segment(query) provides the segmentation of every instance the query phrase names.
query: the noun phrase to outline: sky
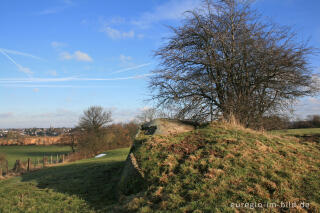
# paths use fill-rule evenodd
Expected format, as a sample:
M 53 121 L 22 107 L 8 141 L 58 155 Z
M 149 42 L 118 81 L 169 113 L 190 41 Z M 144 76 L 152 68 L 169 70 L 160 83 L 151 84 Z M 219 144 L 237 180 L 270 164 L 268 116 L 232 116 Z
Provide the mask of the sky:
M 151 102 L 145 101 L 151 97 L 148 89 L 148 80 L 151 75 L 151 71 L 158 66 L 158 61 L 153 56 L 153 51 L 160 47 L 170 34 L 169 26 L 178 26 L 185 17 L 184 11 L 199 7 L 201 0 L 138 0 L 134 1 L 124 0 L 111 1 L 99 0 L 30 0 L 26 1 L 14 0 L 0 0 L 0 128 L 55 127 L 72 127 L 76 125 L 82 112 L 90 106 L 98 105 L 112 111 L 114 122 L 124 122 L 132 120 L 139 113 L 145 109 L 152 106 Z M 281 25 L 290 25 L 297 33 L 297 37 L 303 41 L 309 40 L 309 45 L 320 48 L 320 0 L 257 0 L 252 6 L 263 16 Z M 302 98 L 296 103 L 294 116 L 302 118 L 309 114 L 320 114 L 320 96 Z M 320 54 L 308 58 L 314 74 L 320 74 Z

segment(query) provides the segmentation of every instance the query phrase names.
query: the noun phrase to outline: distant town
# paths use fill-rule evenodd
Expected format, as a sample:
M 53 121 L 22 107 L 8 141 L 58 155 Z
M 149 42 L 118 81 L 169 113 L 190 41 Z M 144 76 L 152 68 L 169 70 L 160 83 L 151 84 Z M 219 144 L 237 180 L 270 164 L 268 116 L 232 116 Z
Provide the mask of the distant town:
M 72 128 L 56 128 L 50 127 L 52 128 L 35 128 L 15 129 L 12 128 L 8 129 L 0 129 L 0 138 L 14 138 L 24 136 L 58 136 L 69 132 Z

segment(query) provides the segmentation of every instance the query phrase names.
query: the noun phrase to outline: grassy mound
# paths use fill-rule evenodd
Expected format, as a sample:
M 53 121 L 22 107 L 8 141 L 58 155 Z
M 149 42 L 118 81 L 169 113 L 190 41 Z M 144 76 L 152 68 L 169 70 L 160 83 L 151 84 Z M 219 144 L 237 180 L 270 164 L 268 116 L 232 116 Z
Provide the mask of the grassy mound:
M 144 181 L 136 184 L 143 185 L 143 190 L 136 194 L 122 197 L 122 204 L 126 211 L 153 212 L 165 212 L 174 210 L 178 212 L 232 212 L 236 211 L 245 212 L 250 210 L 257 211 L 279 212 L 289 210 L 289 202 L 299 204 L 303 202 L 310 205 L 308 210 L 313 212 L 320 211 L 320 144 L 316 142 L 301 141 L 295 137 L 274 136 L 233 125 L 218 123 L 214 123 L 209 126 L 186 133 L 168 136 L 154 136 L 140 135 L 135 141 L 136 146 L 133 152 L 141 170 L 144 175 Z M 295 211 L 304 211 L 302 207 L 296 207 Z M 277 205 L 267 209 L 266 205 Z M 132 185 L 133 189 L 138 185 Z

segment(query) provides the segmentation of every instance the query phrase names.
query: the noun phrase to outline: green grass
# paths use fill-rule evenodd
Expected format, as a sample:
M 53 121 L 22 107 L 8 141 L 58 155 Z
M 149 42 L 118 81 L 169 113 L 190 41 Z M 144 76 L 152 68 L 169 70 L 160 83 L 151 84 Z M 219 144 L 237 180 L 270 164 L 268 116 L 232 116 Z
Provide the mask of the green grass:
M 133 194 L 120 194 L 118 189 L 121 172 L 130 148 L 110 150 L 105 157 L 94 159 L 89 159 L 47 168 L 25 174 L 21 176 L 0 181 L 0 213 L 33 212 L 160 212 L 234 212 L 235 208 L 230 207 L 232 203 L 273 203 L 305 201 L 311 205 L 309 212 L 320 212 L 320 143 L 316 141 L 304 140 L 293 137 L 287 137 L 280 133 L 267 134 L 224 123 L 214 123 L 207 126 L 188 133 L 166 136 L 153 136 L 139 135 L 135 142 L 135 147 L 133 151 L 144 178 L 142 182 L 137 182 L 127 186 L 141 189 L 141 191 L 131 190 Z M 289 130 L 289 134 L 310 134 L 317 135 L 317 130 Z M 257 209 L 251 210 L 261 212 L 275 212 L 290 211 L 290 209 L 270 208 L 272 209 Z M 240 209 L 241 213 L 251 209 Z M 8 151 L 9 147 L 0 147 Z M 12 153 L 18 152 L 13 147 Z
M 305 128 L 303 129 L 292 129 L 280 130 L 276 130 L 270 132 L 273 134 L 285 135 L 289 136 L 308 135 L 320 134 L 320 128 Z
M 62 155 L 60 154 L 65 154 L 71 151 L 71 150 L 70 146 L 58 146 L 54 145 L 50 146 L 36 146 L 30 145 L 32 146 L 0 146 L 0 154 L 5 154 L 9 164 L 9 168 L 12 168 L 16 160 L 20 160 L 24 161 L 28 159 L 30 157 L 32 161 L 43 158 L 44 154 L 46 156 L 51 156 L 56 157 L 57 154 Z
M 109 212 L 109 210 L 117 201 L 116 189 L 121 170 L 125 160 L 128 154 L 129 148 L 125 148 L 108 151 L 106 156 L 101 158 L 83 160 L 68 164 L 51 167 L 36 171 L 24 174 L 23 176 L 0 181 L 0 213 L 32 212 L 39 213 L 72 212 Z

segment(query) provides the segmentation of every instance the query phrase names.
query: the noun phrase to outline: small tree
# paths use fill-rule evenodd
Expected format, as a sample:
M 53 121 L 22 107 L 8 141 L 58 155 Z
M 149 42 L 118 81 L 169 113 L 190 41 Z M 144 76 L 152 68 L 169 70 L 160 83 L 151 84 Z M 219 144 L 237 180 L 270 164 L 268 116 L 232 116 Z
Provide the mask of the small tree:
M 106 126 L 108 123 L 112 122 L 111 115 L 111 111 L 106 111 L 100 106 L 92 106 L 85 110 L 83 115 L 80 119 L 78 126 L 79 128 L 87 130 L 97 130 L 101 128 Z
M 100 152 L 105 150 L 107 146 L 106 146 L 109 142 L 105 127 L 112 121 L 111 116 L 111 111 L 105 111 L 102 107 L 98 106 L 93 106 L 85 110 L 83 116 L 81 116 L 78 127 L 81 131 L 80 137 L 76 139 L 78 139 L 78 146 L 80 152 L 84 152 L 90 155 L 94 155 Z
M 109 145 L 112 141 L 111 139 L 112 139 L 111 135 L 107 132 L 105 128 L 101 128 L 103 129 L 95 130 L 90 129 L 92 130 L 83 131 L 80 138 L 79 138 L 77 146 L 77 150 L 81 153 L 83 153 L 87 156 L 93 156 L 102 152 L 103 151 L 107 150 Z

